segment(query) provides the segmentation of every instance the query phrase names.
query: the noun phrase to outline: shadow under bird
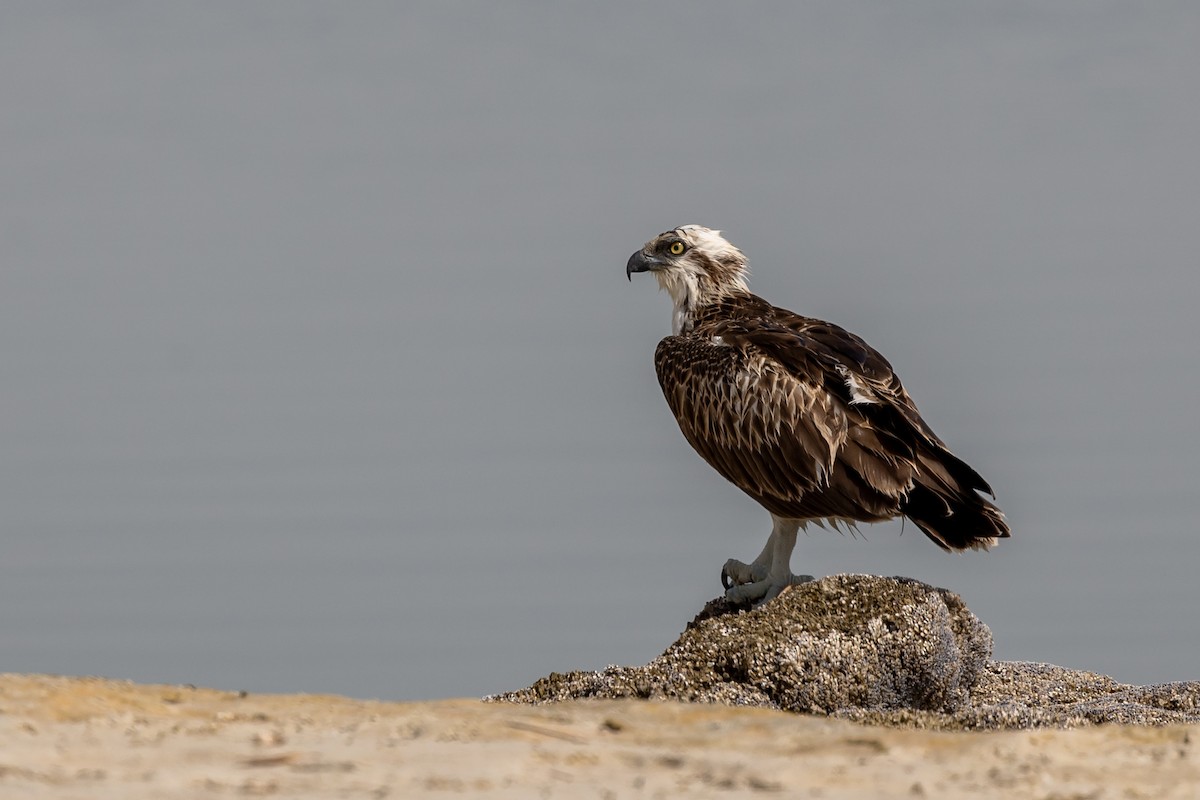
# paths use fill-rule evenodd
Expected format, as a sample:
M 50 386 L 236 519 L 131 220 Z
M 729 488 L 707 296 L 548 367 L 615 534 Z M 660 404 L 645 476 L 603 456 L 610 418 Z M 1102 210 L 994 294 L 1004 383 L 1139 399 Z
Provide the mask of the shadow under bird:
M 860 338 L 836 325 L 778 308 L 748 291 L 746 257 L 715 230 L 687 224 L 658 235 L 629 257 L 626 273 L 651 272 L 673 300 L 673 333 L 658 344 L 654 359 L 661 388 L 685 438 L 708 464 L 769 511 L 774 525 L 765 547 L 752 563 L 727 560 L 720 577 L 731 602 L 764 602 L 791 584 L 812 579 L 791 573 L 790 560 L 799 529 L 811 522 L 834 527 L 906 517 L 939 546 L 949 551 L 988 548 L 1011 534 L 1000 509 L 979 493 L 995 494 L 978 472 L 953 454 L 923 419 L 887 360 Z

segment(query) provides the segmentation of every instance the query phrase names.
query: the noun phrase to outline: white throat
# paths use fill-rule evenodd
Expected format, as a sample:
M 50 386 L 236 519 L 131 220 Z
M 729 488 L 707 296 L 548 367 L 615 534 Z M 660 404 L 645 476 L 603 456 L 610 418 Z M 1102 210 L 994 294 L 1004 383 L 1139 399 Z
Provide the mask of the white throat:
M 681 335 L 691 331 L 693 324 L 693 313 L 699 293 L 698 276 L 691 270 L 671 270 L 655 273 L 661 288 L 671 296 L 673 303 L 672 328 L 673 335 Z

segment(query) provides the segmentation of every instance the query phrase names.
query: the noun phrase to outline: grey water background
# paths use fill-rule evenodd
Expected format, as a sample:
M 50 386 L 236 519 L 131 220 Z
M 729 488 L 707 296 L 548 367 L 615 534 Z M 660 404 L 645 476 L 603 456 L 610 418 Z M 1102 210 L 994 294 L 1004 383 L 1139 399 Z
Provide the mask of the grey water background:
M 483 694 L 524 685 L 551 671 L 647 662 L 718 589 L 720 564 L 759 552 L 770 520 L 689 451 L 661 398 L 650 359 L 669 326 L 669 302 L 644 275 L 625 282 L 626 257 L 655 233 L 691 221 L 723 229 L 751 258 L 753 289 L 779 305 L 846 325 L 888 355 L 937 432 L 994 484 L 1015 536 L 988 554 L 947 555 L 901 523 L 863 527 L 860 539 L 814 529 L 796 548 L 796 571 L 903 574 L 956 590 L 994 631 L 997 656 L 1092 669 L 1135 683 L 1200 678 L 1197 301 L 1200 297 L 1200 11 L 1191 3 L 486 4 L 282 3 L 4 3 L 0 23 L 0 670 L 87 674 L 258 691 L 314 691 L 406 699 Z

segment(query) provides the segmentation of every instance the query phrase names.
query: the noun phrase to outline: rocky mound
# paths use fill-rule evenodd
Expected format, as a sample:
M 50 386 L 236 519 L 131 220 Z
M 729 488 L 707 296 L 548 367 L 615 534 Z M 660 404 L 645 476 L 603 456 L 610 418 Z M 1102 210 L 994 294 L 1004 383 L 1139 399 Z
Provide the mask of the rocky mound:
M 763 707 L 834 716 L 878 724 L 949 729 L 989 729 L 1087 725 L 1106 722 L 1153 724 L 1200 721 L 1200 682 L 1133 687 L 1096 674 L 1041 664 L 991 661 L 992 635 L 956 594 L 909 579 L 841 574 L 795 587 L 757 609 L 738 608 L 720 599 L 710 602 L 672 646 L 644 667 L 611 667 L 600 672 L 553 673 L 525 689 L 487 698 L 494 701 L 538 703 L 571 699 L 637 697 Z

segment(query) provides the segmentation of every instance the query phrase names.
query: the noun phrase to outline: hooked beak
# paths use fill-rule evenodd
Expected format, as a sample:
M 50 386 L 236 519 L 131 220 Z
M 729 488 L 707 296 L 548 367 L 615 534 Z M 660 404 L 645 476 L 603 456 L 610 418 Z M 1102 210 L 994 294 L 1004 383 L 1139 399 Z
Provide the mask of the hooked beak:
M 643 272 L 650 271 L 662 268 L 664 262 L 656 257 L 647 255 L 642 249 L 633 253 L 627 263 L 626 272 L 628 280 L 632 280 L 631 275 L 635 272 Z

